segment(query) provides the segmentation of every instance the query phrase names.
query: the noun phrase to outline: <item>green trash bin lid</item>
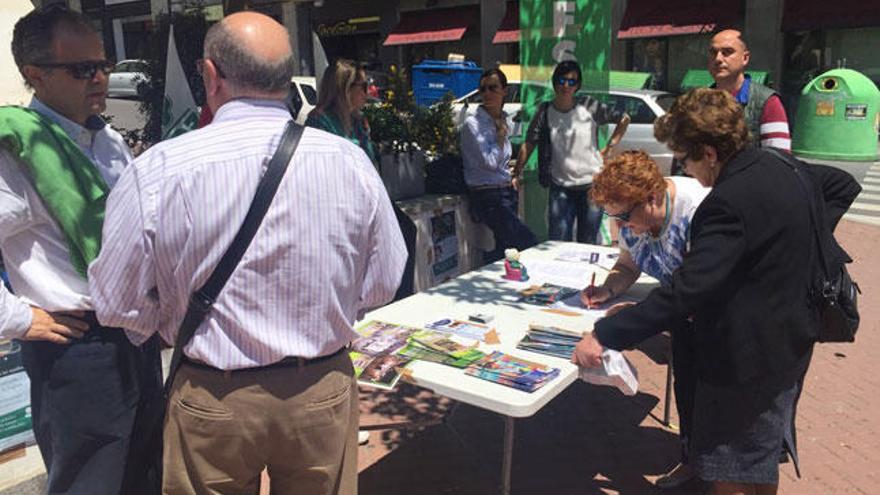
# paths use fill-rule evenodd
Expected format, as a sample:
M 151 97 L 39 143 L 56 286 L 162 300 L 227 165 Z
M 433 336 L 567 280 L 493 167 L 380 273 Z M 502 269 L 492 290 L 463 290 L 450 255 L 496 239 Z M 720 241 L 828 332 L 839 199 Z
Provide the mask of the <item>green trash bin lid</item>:
M 684 92 L 697 87 L 709 87 L 715 82 L 708 70 L 700 69 L 691 69 L 686 72 L 681 84 L 681 91 Z M 769 72 L 765 71 L 750 71 L 745 72 L 750 76 L 753 81 L 763 85 L 769 84 Z

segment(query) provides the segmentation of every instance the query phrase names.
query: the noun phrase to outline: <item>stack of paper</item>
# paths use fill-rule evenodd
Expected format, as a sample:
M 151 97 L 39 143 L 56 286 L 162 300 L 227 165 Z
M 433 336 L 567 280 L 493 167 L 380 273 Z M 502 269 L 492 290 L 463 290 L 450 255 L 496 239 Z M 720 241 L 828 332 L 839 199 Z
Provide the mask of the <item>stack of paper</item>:
M 488 344 L 496 344 L 501 343 L 495 329 L 486 325 L 465 321 L 446 318 L 427 324 L 426 327 L 431 330 L 458 335 L 463 337 L 482 341 Z
M 543 364 L 532 362 L 496 351 L 474 363 L 465 370 L 466 374 L 528 392 L 532 392 L 540 388 L 560 374 L 559 368 L 551 368 Z
M 567 359 L 570 359 L 574 351 L 575 346 L 581 339 L 581 335 L 572 331 L 556 327 L 530 324 L 529 329 L 525 337 L 517 344 L 517 348 L 530 351 Z
M 352 350 L 350 354 L 359 384 L 389 390 L 394 388 L 401 376 L 401 369 L 409 362 L 408 358 L 396 355 L 396 351 L 405 345 L 409 337 L 419 329 L 378 321 L 370 321 L 355 329 L 361 336 L 352 343 Z
M 475 348 L 478 342 L 472 339 L 467 339 L 452 335 L 426 330 L 422 330 L 413 334 L 405 346 L 398 351 L 399 355 L 411 359 L 434 362 L 460 368 L 465 368 L 486 355 Z

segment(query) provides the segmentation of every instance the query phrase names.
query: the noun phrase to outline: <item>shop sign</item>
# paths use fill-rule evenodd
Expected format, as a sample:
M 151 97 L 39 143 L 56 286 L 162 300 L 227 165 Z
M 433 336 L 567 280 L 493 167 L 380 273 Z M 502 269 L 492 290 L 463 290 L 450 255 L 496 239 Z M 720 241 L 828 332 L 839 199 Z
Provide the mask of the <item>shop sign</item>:
M 552 89 L 548 83 L 555 64 L 568 60 L 578 61 L 583 71 L 583 87 L 600 91 L 607 90 L 610 59 L 611 33 L 611 0 L 520 0 L 520 23 L 521 29 L 520 46 L 523 86 L 522 98 L 526 121 L 531 118 L 538 103 L 551 95 Z
M 333 22 L 319 24 L 316 29 L 316 33 L 321 37 L 328 37 L 349 36 L 359 34 L 378 32 L 378 27 L 379 17 L 373 16 L 369 17 L 355 18 Z

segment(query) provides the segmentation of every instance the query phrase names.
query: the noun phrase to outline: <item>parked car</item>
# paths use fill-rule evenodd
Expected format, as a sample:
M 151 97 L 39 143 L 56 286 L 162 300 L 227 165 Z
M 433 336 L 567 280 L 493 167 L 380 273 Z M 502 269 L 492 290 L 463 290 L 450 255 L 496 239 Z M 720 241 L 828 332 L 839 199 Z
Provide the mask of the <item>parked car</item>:
M 672 153 L 664 144 L 657 142 L 653 135 L 653 122 L 658 117 L 664 115 L 675 99 L 676 95 L 661 91 L 638 89 L 624 89 L 612 88 L 605 92 L 583 91 L 620 110 L 627 112 L 632 120 L 626 133 L 614 154 L 624 150 L 639 149 L 646 151 L 658 164 L 664 176 L 671 173 Z M 521 81 L 509 81 L 504 110 L 513 117 L 514 127 L 511 135 L 520 135 L 522 130 L 521 113 Z M 453 102 L 453 117 L 457 125 L 461 125 L 466 117 L 475 112 L 481 101 L 479 91 L 475 90 Z M 615 126 L 609 126 L 609 135 L 613 130 Z
M 145 82 L 147 78 L 146 74 L 147 62 L 143 60 L 132 59 L 118 62 L 109 76 L 108 96 L 113 97 L 140 97 L 138 86 L 141 82 Z
M 304 124 L 309 113 L 316 105 L 318 100 L 316 78 L 309 76 L 294 76 L 291 81 L 290 91 L 287 100 L 288 107 L 295 121 L 300 124 Z

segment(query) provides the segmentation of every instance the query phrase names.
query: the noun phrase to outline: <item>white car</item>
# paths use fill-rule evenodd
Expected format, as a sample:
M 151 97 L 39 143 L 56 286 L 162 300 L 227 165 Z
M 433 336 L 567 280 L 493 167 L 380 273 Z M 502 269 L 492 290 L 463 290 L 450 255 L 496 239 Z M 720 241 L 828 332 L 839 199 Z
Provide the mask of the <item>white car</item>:
M 653 124 L 655 119 L 665 114 L 675 100 L 676 95 L 661 91 L 638 89 L 625 89 L 611 88 L 607 92 L 583 91 L 606 103 L 614 106 L 616 110 L 625 111 L 632 119 L 627 131 L 620 144 L 615 150 L 615 154 L 627 150 L 645 150 L 656 162 L 665 176 L 671 173 L 672 153 L 665 144 L 657 142 L 653 134 Z M 504 108 L 507 113 L 513 116 L 514 126 L 511 135 L 516 136 L 521 135 L 521 107 L 520 94 L 521 86 L 519 81 L 510 81 L 508 85 L 508 94 Z M 459 127 L 467 116 L 474 113 L 481 102 L 479 91 L 475 90 L 453 102 L 453 119 Z M 609 134 L 613 132 L 614 126 L 609 126 Z
M 143 60 L 124 60 L 117 63 L 109 77 L 108 96 L 113 97 L 136 97 L 140 96 L 138 89 L 139 84 L 146 81 L 146 77 L 147 62 Z
M 315 77 L 301 76 L 294 76 L 291 80 L 291 86 L 287 101 L 288 107 L 295 121 L 303 126 L 308 115 L 318 102 L 317 86 Z

